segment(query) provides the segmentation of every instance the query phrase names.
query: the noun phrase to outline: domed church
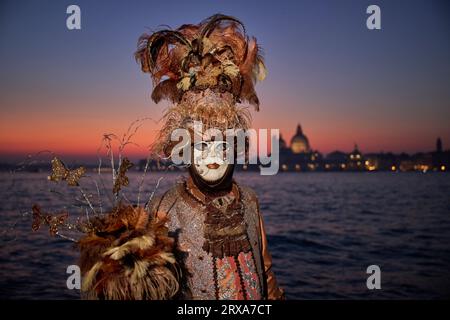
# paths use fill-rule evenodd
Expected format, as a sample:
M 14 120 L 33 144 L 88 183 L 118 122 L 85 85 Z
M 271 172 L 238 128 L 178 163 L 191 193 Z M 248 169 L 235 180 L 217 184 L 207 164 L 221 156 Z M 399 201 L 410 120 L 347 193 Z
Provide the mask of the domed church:
M 316 170 L 318 166 L 318 162 L 322 160 L 322 155 L 318 152 L 311 149 L 307 136 L 303 133 L 301 125 L 298 123 L 295 135 L 291 138 L 289 147 L 280 133 L 279 141 L 280 159 L 280 167 L 282 171 L 307 171 Z
M 296 134 L 292 137 L 290 145 L 291 150 L 293 154 L 308 153 L 311 151 L 308 139 L 303 133 L 300 123 L 297 126 Z

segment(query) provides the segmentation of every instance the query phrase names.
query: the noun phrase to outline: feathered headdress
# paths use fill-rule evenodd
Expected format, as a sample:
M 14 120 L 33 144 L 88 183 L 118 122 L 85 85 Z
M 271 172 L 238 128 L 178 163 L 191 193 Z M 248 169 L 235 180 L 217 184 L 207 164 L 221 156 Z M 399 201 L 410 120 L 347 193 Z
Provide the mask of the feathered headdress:
M 247 37 L 244 25 L 234 17 L 216 14 L 196 25 L 186 24 L 175 30 L 163 30 L 140 36 L 138 43 L 138 49 L 135 56 L 143 71 L 151 74 L 154 86 L 151 98 L 157 103 L 165 98 L 175 104 L 163 115 L 164 123 L 156 143 L 153 148 L 156 153 L 162 152 L 167 155 L 171 145 L 170 136 L 173 129 L 183 128 L 194 120 L 200 121 L 207 127 L 215 127 L 223 130 L 231 128 L 248 129 L 251 118 L 247 108 L 235 105 L 239 103 L 249 103 L 259 110 L 259 101 L 254 88 L 256 81 L 265 79 L 266 69 L 256 39 Z
M 206 19 L 197 25 L 185 24 L 175 30 L 161 30 L 149 35 L 145 34 L 141 36 L 138 42 L 138 50 L 135 54 L 136 59 L 141 65 L 142 71 L 151 74 L 154 85 L 152 99 L 157 103 L 163 99 L 168 99 L 173 102 L 180 102 L 184 93 L 190 90 L 199 91 L 209 88 L 221 92 L 231 92 L 237 102 L 248 102 L 259 109 L 259 101 L 254 88 L 255 81 L 264 79 L 266 74 L 265 66 L 255 37 L 249 38 L 246 34 L 244 25 L 234 17 L 217 14 Z

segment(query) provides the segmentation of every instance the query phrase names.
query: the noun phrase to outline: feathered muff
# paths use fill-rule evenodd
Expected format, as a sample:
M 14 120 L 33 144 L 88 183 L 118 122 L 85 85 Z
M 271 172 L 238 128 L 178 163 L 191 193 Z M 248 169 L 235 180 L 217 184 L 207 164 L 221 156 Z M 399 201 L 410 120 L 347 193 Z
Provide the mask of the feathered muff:
M 116 300 L 131 299 L 139 300 L 144 299 L 169 299 L 175 296 L 179 288 L 179 270 L 172 252 L 174 245 L 174 240 L 168 236 L 168 230 L 164 225 L 165 221 L 159 220 L 149 220 L 149 216 L 144 209 L 131 206 L 119 205 L 114 211 L 105 217 L 91 219 L 91 225 L 92 231 L 78 242 L 81 254 L 80 268 L 83 275 L 82 290 L 83 296 L 88 299 L 112 299 Z
M 164 115 L 164 125 L 159 135 L 158 142 L 154 148 L 157 153 L 166 148 L 169 143 L 168 138 L 174 128 L 183 128 L 187 122 L 194 120 L 202 121 L 206 126 L 213 125 L 223 130 L 231 128 L 247 129 L 250 122 L 249 112 L 245 108 L 236 106 L 237 103 L 249 103 L 259 110 L 259 101 L 254 88 L 256 82 L 265 78 L 266 70 L 260 49 L 255 38 L 249 38 L 246 34 L 245 27 L 240 21 L 233 17 L 220 14 L 216 14 L 196 25 L 186 24 L 175 30 L 162 30 L 149 34 L 145 34 L 140 37 L 138 43 L 138 49 L 135 55 L 136 60 L 140 63 L 142 71 L 151 74 L 154 86 L 151 98 L 157 103 L 166 98 L 174 104 Z

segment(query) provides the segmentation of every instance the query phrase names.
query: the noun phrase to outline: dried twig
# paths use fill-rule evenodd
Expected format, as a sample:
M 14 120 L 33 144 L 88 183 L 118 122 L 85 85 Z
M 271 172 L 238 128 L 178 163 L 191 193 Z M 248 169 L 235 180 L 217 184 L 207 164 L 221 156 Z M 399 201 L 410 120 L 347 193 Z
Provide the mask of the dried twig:
M 150 154 L 149 155 L 147 158 L 146 163 L 145 165 L 143 175 L 142 173 L 138 189 L 137 204 L 138 207 L 140 204 L 140 196 L 142 191 L 142 187 L 144 182 L 144 179 L 147 173 L 148 169 L 151 159 L 152 158 Z
M 152 200 L 155 193 L 159 187 L 159 185 L 161 181 L 164 177 L 160 177 L 158 180 L 156 185 L 154 189 L 149 197 L 148 201 L 146 202 L 145 207 L 144 207 L 146 211 L 148 211 L 151 200 Z

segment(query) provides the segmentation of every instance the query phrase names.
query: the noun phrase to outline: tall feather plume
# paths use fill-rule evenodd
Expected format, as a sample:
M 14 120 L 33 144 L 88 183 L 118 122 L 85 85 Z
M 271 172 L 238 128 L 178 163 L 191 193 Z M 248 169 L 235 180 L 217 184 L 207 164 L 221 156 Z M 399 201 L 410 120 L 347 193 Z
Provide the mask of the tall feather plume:
M 135 58 L 141 65 L 142 71 L 151 74 L 154 85 L 154 89 L 152 95 L 152 99 L 157 103 L 163 99 L 168 99 L 173 102 L 178 100 L 179 93 L 176 84 L 180 77 L 181 59 L 184 55 L 192 50 L 190 41 L 180 32 L 176 30 L 161 30 L 149 35 L 145 34 L 140 37 L 138 41 L 138 49 L 135 54 Z M 165 81 L 160 82 L 163 77 L 169 77 Z
M 200 46 L 199 49 L 200 54 L 203 50 L 203 43 L 205 38 L 209 37 L 211 33 L 224 23 L 231 22 L 234 26 L 239 24 L 242 28 L 244 35 L 245 33 L 245 27 L 242 22 L 235 18 L 234 17 L 221 14 L 216 14 L 206 19 L 200 23 L 201 27 L 201 32 L 199 36 L 199 42 Z
M 259 100 L 254 89 L 254 85 L 257 80 L 263 80 L 266 75 L 266 71 L 263 59 L 259 52 L 259 48 L 257 44 L 256 38 L 252 38 L 249 42 L 247 53 L 244 61 L 240 67 L 240 71 L 243 76 L 243 81 L 241 93 L 241 98 L 246 101 L 255 106 L 256 110 L 259 111 Z

